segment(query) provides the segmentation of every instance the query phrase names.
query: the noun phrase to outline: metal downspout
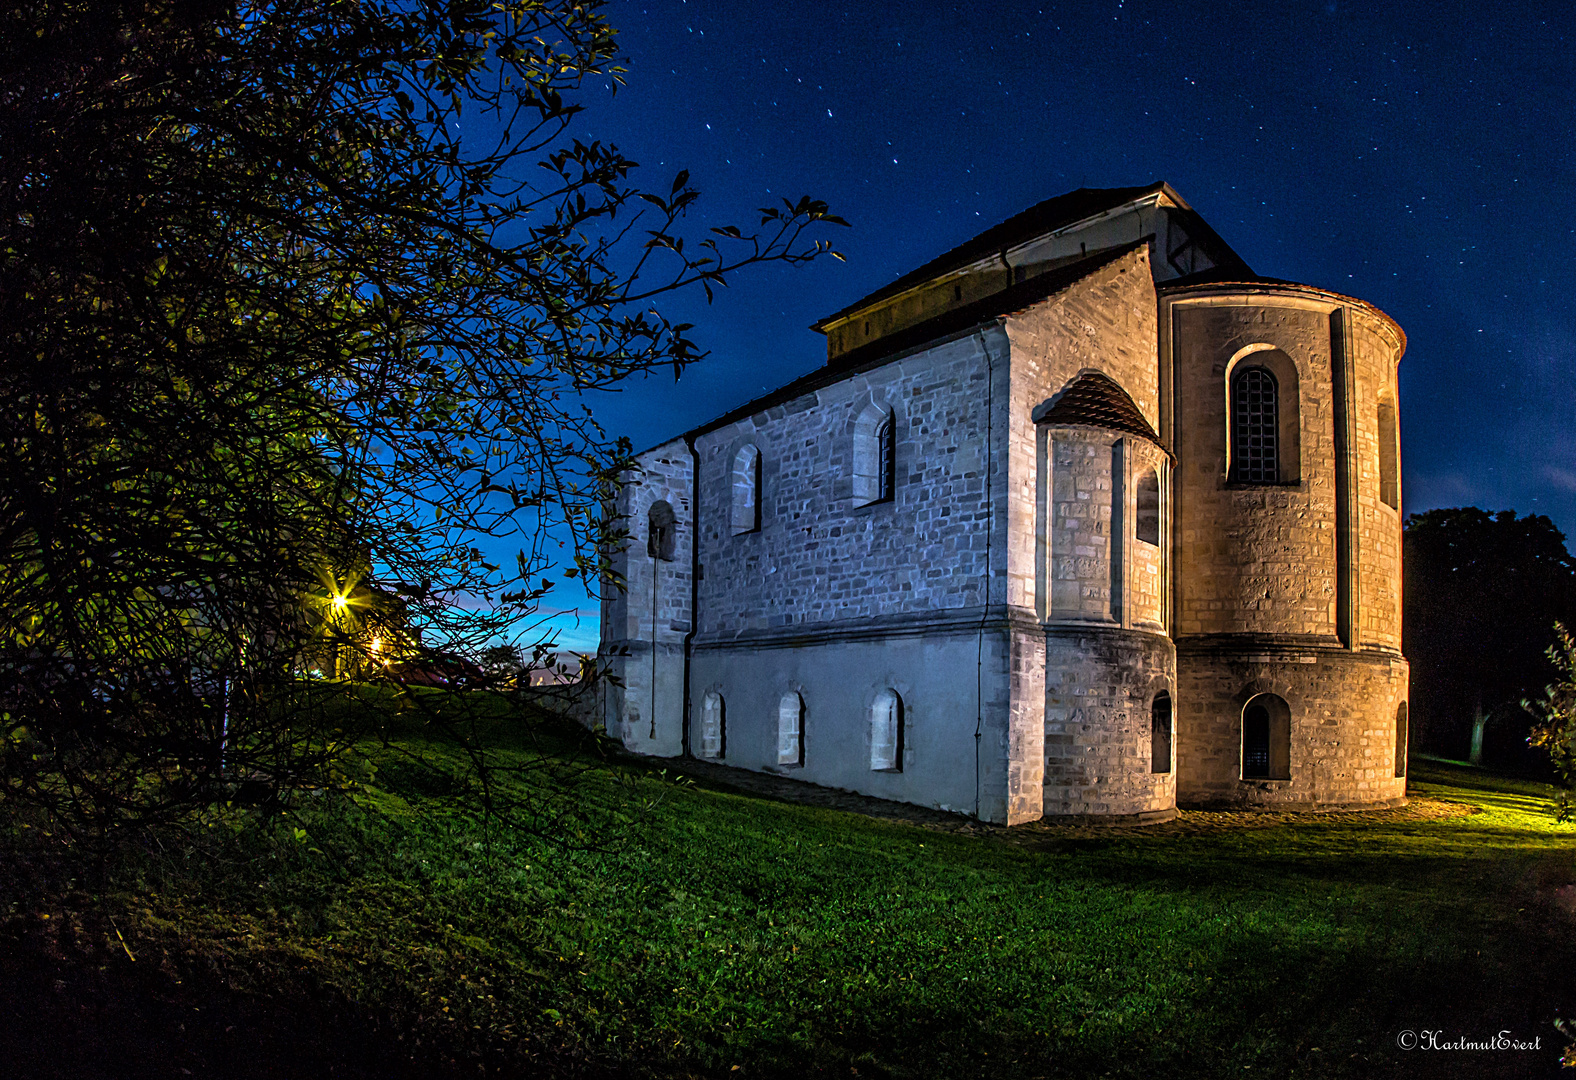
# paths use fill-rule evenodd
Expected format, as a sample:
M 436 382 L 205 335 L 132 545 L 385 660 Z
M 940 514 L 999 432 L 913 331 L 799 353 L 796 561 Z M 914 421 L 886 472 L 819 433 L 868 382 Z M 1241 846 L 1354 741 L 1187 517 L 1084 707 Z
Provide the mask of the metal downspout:
M 693 642 L 699 623 L 699 600 L 701 521 L 700 510 L 701 505 L 700 462 L 693 435 L 685 434 L 684 439 L 692 461 L 691 515 L 692 527 L 691 554 L 691 595 L 689 628 L 684 637 L 684 661 L 682 685 L 683 702 L 681 742 L 681 757 L 694 757 L 691 748 L 692 706 L 691 678 Z

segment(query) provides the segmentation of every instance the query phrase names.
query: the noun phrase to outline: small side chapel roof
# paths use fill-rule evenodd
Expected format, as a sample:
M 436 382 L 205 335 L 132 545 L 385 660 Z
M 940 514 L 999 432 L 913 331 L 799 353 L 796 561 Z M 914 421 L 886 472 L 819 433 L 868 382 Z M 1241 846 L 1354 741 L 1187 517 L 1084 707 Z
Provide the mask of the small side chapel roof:
M 1057 425 L 1087 425 L 1139 435 L 1159 444 L 1159 438 L 1128 393 L 1110 378 L 1100 372 L 1090 371 L 1080 376 L 1059 394 L 1044 411 L 1036 411 L 1035 422 Z

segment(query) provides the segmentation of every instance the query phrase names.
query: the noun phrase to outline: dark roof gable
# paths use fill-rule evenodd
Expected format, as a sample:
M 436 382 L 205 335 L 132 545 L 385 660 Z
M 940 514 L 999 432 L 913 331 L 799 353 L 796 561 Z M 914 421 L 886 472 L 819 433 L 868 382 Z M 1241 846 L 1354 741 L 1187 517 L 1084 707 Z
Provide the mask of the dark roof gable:
M 1097 252 L 1075 262 L 1016 284 L 961 307 L 952 309 L 843 353 L 828 361 L 828 368 L 841 371 L 857 366 L 874 357 L 895 353 L 1002 316 L 1018 312 L 1065 289 L 1149 243 L 1149 237 L 1125 245 Z
M 1142 187 L 1095 189 L 1082 188 L 1044 201 L 1011 217 L 813 325 L 816 329 L 839 318 L 943 274 L 966 266 L 994 253 L 1120 206 L 1137 198 L 1160 191 L 1165 184 L 1156 183 Z
M 1216 257 L 1224 261 L 1222 269 L 1234 275 L 1252 277 L 1252 271 L 1236 252 L 1163 180 L 1143 186 L 1102 189 L 1081 188 L 1041 202 L 1005 220 L 842 309 L 812 324 L 811 328 L 820 331 L 837 320 L 945 274 L 959 270 L 982 259 L 1149 196 L 1163 193 L 1175 204 L 1175 211 L 1183 217 L 1192 236 L 1209 241 Z
M 793 400 L 844 379 L 855 372 L 869 370 L 935 342 L 950 339 L 1010 315 L 1058 293 L 1149 244 L 1148 238 L 1113 249 L 1095 253 L 1080 261 L 1030 279 L 961 308 L 955 309 L 853 350 L 778 389 L 747 402 L 685 433 L 691 438 Z M 1147 429 L 1138 433 L 1157 438 Z M 1129 408 L 1136 409 L 1128 398 Z

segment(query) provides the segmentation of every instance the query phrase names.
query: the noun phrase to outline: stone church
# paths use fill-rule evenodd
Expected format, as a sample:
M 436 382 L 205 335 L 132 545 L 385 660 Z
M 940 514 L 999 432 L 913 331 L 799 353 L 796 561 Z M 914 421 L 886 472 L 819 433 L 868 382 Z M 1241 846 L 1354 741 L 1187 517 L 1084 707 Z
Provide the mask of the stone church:
M 613 561 L 627 588 L 605 590 L 599 663 L 612 673 L 599 702 L 605 729 L 640 754 L 683 755 L 1013 824 L 1044 818 L 1164 819 L 1179 806 L 1325 807 L 1394 805 L 1405 797 L 1408 667 L 1401 654 L 1401 529 L 1396 371 L 1407 340 L 1396 322 L 1366 302 L 1321 288 L 1258 276 L 1167 183 L 1148 187 L 1074 191 L 1028 209 L 815 324 L 829 345 L 826 366 L 642 454 L 617 500 L 630 537 Z

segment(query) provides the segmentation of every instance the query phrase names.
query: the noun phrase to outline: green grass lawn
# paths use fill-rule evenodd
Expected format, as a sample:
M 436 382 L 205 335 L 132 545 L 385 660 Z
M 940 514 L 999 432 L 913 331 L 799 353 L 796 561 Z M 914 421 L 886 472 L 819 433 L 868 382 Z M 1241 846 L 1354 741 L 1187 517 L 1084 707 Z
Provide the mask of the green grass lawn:
M 111 970 L 156 964 L 182 986 L 259 1001 L 277 995 L 368 1023 L 426 1070 L 551 1075 L 934 1077 L 1536 1076 L 1557 1074 L 1560 1040 L 1551 1020 L 1576 1014 L 1573 827 L 1554 823 L 1544 787 L 1436 765 L 1415 767 L 1405 811 L 1258 818 L 1184 813 L 1177 822 L 1140 829 L 973 829 L 887 820 L 706 788 L 634 762 L 599 763 L 550 784 L 538 770 L 502 782 L 497 794 L 540 804 L 547 789 L 569 794 L 575 812 L 526 829 L 486 825 L 454 799 L 465 783 L 456 749 L 412 718 L 388 745 L 366 743 L 374 767 L 350 804 L 326 795 L 262 830 L 214 835 L 186 850 L 146 853 L 118 871 L 106 896 L 68 888 L 20 895 L 9 916 L 13 941 L 68 926 L 77 960 Z M 518 764 L 562 747 L 560 732 L 499 709 L 486 721 Z M 1408 1029 L 1452 1039 L 1541 1038 L 1542 1052 L 1401 1050 L 1396 1038 Z

